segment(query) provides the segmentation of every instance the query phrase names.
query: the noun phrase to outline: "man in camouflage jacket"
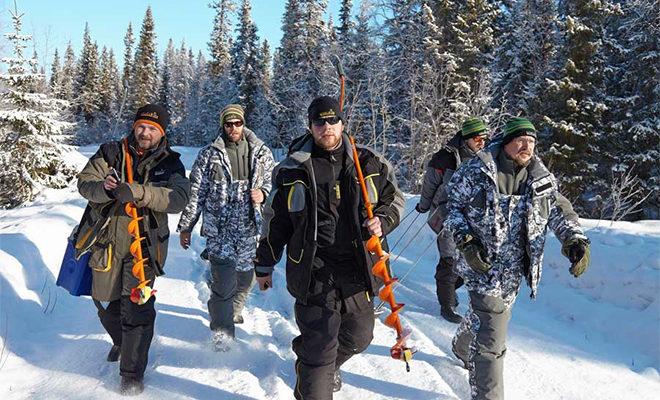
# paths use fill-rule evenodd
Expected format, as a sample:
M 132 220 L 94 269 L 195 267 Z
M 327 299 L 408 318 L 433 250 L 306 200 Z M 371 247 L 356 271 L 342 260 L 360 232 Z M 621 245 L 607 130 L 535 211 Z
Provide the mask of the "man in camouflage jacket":
M 108 361 L 117 361 L 120 357 L 121 394 L 136 394 L 143 390 L 142 380 L 147 364 L 148 352 L 153 335 L 156 312 L 154 308 L 155 297 L 151 296 L 145 304 L 140 305 L 130 300 L 131 289 L 137 287 L 138 281 L 131 273 L 134 261 L 129 248 L 134 239 L 128 232 L 128 225 L 131 219 L 124 210 L 125 204 L 131 202 L 135 204 L 141 217 L 140 232 L 145 239 L 142 243 L 143 257 L 147 259 L 144 270 L 149 287 L 153 287 L 155 277 L 163 274 L 168 247 L 169 231 L 167 214 L 181 212 L 188 202 L 190 186 L 179 154 L 170 148 L 165 134 L 169 118 L 166 110 L 162 106 L 149 104 L 139 109 L 136 114 L 132 133 L 122 140 L 104 143 L 78 175 L 78 190 L 89 202 L 78 231 L 77 243 L 81 244 L 93 237 L 89 265 L 93 270 L 92 296 L 97 307 L 101 323 L 112 338 L 113 346 L 107 357 Z M 126 183 L 127 157 L 131 157 L 134 183 Z M 101 305 L 101 301 L 110 302 L 105 308 Z
M 488 128 L 480 118 L 470 118 L 463 123 L 461 130 L 442 148 L 436 152 L 428 163 L 420 196 L 420 200 L 415 209 L 420 213 L 430 212 L 427 223 L 437 234 L 437 245 L 440 257 L 435 274 L 437 298 L 441 307 L 441 316 L 448 321 L 454 323 L 460 323 L 463 319 L 454 310 L 458 302 L 455 290 L 462 286 L 463 281 L 455 270 L 456 249 L 451 235 L 447 230 L 443 230 L 443 223 L 447 213 L 447 185 L 457 168 L 464 162 L 470 159 L 485 146 L 488 135 Z
M 253 262 L 259 236 L 263 203 L 271 188 L 271 175 L 274 164 L 273 153 L 253 132 L 244 126 L 244 111 L 240 105 L 230 104 L 220 113 L 224 132 L 200 151 L 191 171 L 191 200 L 181 216 L 178 229 L 181 233 L 180 244 L 186 250 L 190 245 L 192 229 L 202 215 L 201 235 L 207 238 L 206 248 L 211 266 L 209 276 L 210 298 L 208 302 L 211 329 L 214 333 L 215 350 L 223 350 L 235 332 L 234 324 L 243 322 L 241 313 L 248 294 L 255 281 Z
M 562 252 L 571 262 L 570 272 L 578 278 L 589 265 L 589 242 L 579 225 L 578 218 L 568 201 L 559 193 L 556 180 L 534 153 L 537 132 L 531 122 L 523 118 L 514 118 L 506 124 L 503 136 L 458 169 L 449 184 L 448 215 L 444 226 L 452 233 L 459 252 L 457 268 L 464 280 L 470 296 L 470 308 L 453 341 L 453 351 L 468 369 L 473 399 L 503 399 L 503 360 L 506 349 L 505 340 L 512 307 L 524 276 L 534 299 L 540 278 L 546 232 L 549 226 L 562 244 Z

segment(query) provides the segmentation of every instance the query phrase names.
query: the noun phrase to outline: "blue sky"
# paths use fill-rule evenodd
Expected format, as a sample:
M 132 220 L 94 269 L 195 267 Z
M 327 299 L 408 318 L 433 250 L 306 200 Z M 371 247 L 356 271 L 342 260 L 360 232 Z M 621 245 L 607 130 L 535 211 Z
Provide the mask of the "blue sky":
M 134 35 L 138 36 L 141 25 L 147 6 L 151 5 L 155 23 L 159 55 L 163 51 L 170 37 L 178 47 L 184 38 L 186 43 L 196 51 L 201 50 L 208 54 L 207 45 L 210 35 L 214 13 L 208 6 L 209 0 L 42 0 L 18 0 L 19 11 L 25 14 L 23 21 L 23 33 L 33 35 L 41 64 L 48 52 L 48 65 L 56 47 L 62 54 L 69 39 L 72 43 L 77 56 L 81 46 L 85 22 L 89 23 L 92 39 L 96 41 L 101 49 L 104 45 L 114 49 L 118 63 L 122 62 L 123 40 L 129 21 L 133 24 Z M 278 46 L 281 36 L 281 22 L 286 0 L 252 0 L 252 14 L 257 26 L 260 39 L 268 39 L 272 49 Z M 4 33 L 11 29 L 11 18 L 8 10 L 14 7 L 14 0 L 1 0 L 0 30 Z M 337 22 L 341 0 L 328 0 L 329 8 L 333 13 L 333 19 Z M 3 42 L 0 51 L 4 53 L 9 50 Z

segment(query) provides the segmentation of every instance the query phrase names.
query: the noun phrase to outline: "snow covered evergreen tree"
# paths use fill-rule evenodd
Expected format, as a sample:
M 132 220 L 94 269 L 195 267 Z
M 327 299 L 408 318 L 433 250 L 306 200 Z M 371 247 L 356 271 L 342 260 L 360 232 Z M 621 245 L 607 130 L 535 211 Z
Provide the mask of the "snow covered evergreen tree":
M 210 40 L 208 44 L 210 55 L 207 78 L 203 80 L 204 86 L 201 90 L 203 96 L 200 120 L 200 127 L 204 130 L 203 134 L 207 141 L 213 140 L 220 130 L 219 117 L 220 110 L 234 99 L 236 94 L 236 84 L 232 81 L 231 72 L 232 58 L 230 52 L 232 46 L 231 33 L 231 17 L 236 7 L 233 0 L 215 0 L 209 6 L 216 11 Z
M 292 139 L 303 134 L 307 125 L 305 110 L 312 99 L 308 84 L 307 53 L 307 45 L 305 41 L 304 18 L 304 10 L 300 0 L 287 0 L 284 16 L 282 22 L 282 30 L 283 34 L 279 48 L 274 57 L 273 80 L 273 88 L 276 110 L 275 126 L 279 136 L 274 146 L 279 147 L 288 146 Z
M 120 125 L 119 116 L 119 105 L 121 93 L 118 68 L 113 51 L 104 47 L 101 54 L 99 85 L 99 91 L 100 99 L 99 104 L 100 122 L 96 128 L 97 135 L 99 143 L 111 139 L 117 139 L 123 134 L 123 130 L 119 129 Z
M 122 124 L 128 125 L 132 120 L 135 110 L 130 110 L 130 106 L 134 104 L 133 95 L 133 73 L 134 63 L 133 56 L 134 52 L 133 48 L 134 42 L 134 38 L 132 25 L 130 22 L 123 40 L 124 44 L 123 65 L 121 77 L 121 94 L 119 102 L 119 111 Z
M 24 54 L 26 43 L 32 38 L 21 33 L 22 24 L 21 19 L 23 15 L 16 10 L 10 12 L 15 30 L 4 35 L 13 46 L 13 56 L 2 59 L 7 66 L 7 72 L 0 74 L 0 81 L 2 89 L 0 93 L 0 177 L 0 208 L 10 208 L 32 200 L 45 187 L 61 188 L 67 185 L 73 178 L 75 171 L 64 163 L 62 159 L 64 132 L 73 125 L 61 120 L 60 111 L 67 107 L 68 103 L 34 91 L 35 84 L 44 78 L 43 74 L 32 73 L 33 62 L 26 60 Z
M 51 74 L 49 84 L 50 88 L 50 92 L 54 97 L 58 98 L 57 94 L 61 92 L 60 84 L 61 80 L 61 68 L 59 54 L 57 48 L 55 50 L 51 67 Z
M 239 20 L 236 29 L 236 39 L 233 44 L 231 53 L 233 56 L 231 66 L 231 73 L 232 79 L 237 89 L 236 102 L 241 104 L 245 110 L 246 124 L 249 127 L 253 127 L 258 117 L 255 113 L 264 111 L 257 109 L 257 97 L 260 90 L 259 61 L 259 39 L 257 35 L 257 29 L 251 17 L 251 5 L 250 0 L 243 0 L 238 13 Z
M 603 122 L 603 117 L 607 107 L 605 103 L 604 73 L 607 66 L 603 45 L 606 19 L 617 12 L 618 7 L 607 1 L 577 0 L 566 4 L 567 14 L 563 28 L 563 45 L 560 58 L 561 67 L 555 79 L 548 79 L 546 93 L 542 94 L 544 106 L 544 121 L 547 127 L 540 137 L 543 149 L 548 149 L 544 155 L 548 166 L 561 181 L 562 187 L 569 199 L 574 200 L 574 206 L 585 215 L 595 215 L 593 209 L 598 193 L 606 190 L 607 185 L 604 178 L 609 175 L 607 166 L 613 164 L 612 156 L 605 151 L 607 134 Z
M 614 157 L 614 164 L 611 168 L 615 176 L 626 171 L 630 171 L 639 179 L 640 191 L 635 197 L 635 201 L 649 195 L 640 206 L 641 212 L 629 217 L 635 218 L 654 219 L 660 218 L 660 166 L 658 162 L 660 155 L 660 85 L 658 80 L 660 76 L 660 54 L 658 50 L 658 37 L 660 37 L 660 15 L 657 10 L 660 5 L 657 0 L 633 0 L 623 4 L 623 14 L 613 19 L 609 25 L 609 36 L 604 42 L 604 46 L 609 55 L 609 62 L 605 72 L 607 93 L 606 102 L 605 125 L 608 132 L 608 152 Z M 607 199 L 607 192 L 601 196 Z
M 75 91 L 77 117 L 84 123 L 85 128 L 93 126 L 98 115 L 100 98 L 99 91 L 99 75 L 98 48 L 96 43 L 92 41 L 89 26 L 86 22 L 83 40 L 83 46 L 77 68 L 77 77 Z M 80 137 L 81 143 L 88 139 L 84 128 L 80 130 Z
M 68 101 L 69 102 L 73 102 L 74 98 L 76 70 L 76 64 L 75 55 L 71 43 L 69 42 L 66 49 L 59 80 L 59 90 L 54 95 L 56 98 Z
M 158 100 L 158 75 L 156 45 L 155 41 L 156 37 L 151 7 L 148 7 L 145 14 L 135 55 L 132 76 L 133 77 L 131 90 L 134 97 L 131 108 L 133 113 L 140 107 Z
M 552 65 L 556 56 L 558 12 L 555 0 L 524 0 L 516 3 L 512 6 L 508 29 L 504 34 L 503 40 L 497 51 L 497 58 L 495 62 L 496 85 L 496 103 L 500 104 L 504 103 L 507 112 L 513 115 L 524 115 L 535 120 L 539 119 L 539 112 L 543 99 L 540 95 L 545 87 L 545 80 L 552 71 Z

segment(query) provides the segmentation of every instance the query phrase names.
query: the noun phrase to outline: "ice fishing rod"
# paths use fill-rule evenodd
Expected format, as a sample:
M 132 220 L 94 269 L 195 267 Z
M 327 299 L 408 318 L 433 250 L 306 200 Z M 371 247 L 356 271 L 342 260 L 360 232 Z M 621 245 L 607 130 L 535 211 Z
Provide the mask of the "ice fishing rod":
M 403 329 L 399 315 L 399 312 L 403 309 L 404 304 L 396 302 L 393 292 L 393 285 L 397 282 L 397 278 L 390 276 L 387 266 L 387 262 L 389 258 L 389 254 L 384 251 L 381 244 L 380 238 L 375 235 L 371 235 L 366 244 L 366 249 L 371 253 L 377 255 L 378 259 L 372 268 L 373 275 L 383 280 L 385 286 L 378 292 L 378 297 L 383 301 L 387 301 L 390 306 L 391 313 L 384 320 L 385 325 L 395 330 L 397 334 L 396 342 L 390 349 L 390 353 L 391 357 L 405 362 L 407 371 L 410 371 L 409 363 L 415 351 L 406 345 L 406 343 L 411 334 L 411 329 Z M 353 159 L 359 182 L 363 201 L 367 214 L 368 219 L 374 218 L 373 210 L 373 206 L 369 199 L 368 193 L 357 150 L 355 139 L 349 135 L 349 139 L 352 149 Z M 340 61 L 337 56 L 337 70 L 340 82 L 340 100 L 339 102 L 340 112 L 343 112 L 343 105 L 345 90 L 345 79 L 343 69 Z

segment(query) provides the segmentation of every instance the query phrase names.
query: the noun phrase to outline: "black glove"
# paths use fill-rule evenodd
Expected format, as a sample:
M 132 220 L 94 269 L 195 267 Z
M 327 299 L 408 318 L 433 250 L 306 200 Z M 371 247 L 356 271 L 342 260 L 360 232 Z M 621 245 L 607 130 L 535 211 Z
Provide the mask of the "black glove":
M 588 269 L 590 262 L 590 243 L 588 239 L 578 238 L 571 238 L 564 243 L 562 247 L 562 254 L 568 258 L 571 263 L 569 271 L 576 278 L 583 274 Z
M 468 234 L 467 240 L 457 246 L 462 253 L 467 263 L 475 272 L 482 273 L 488 272 L 492 267 L 489 261 L 487 252 L 479 240 L 469 235 Z
M 427 210 L 423 210 L 422 211 L 421 206 L 419 202 L 415 207 L 415 209 L 418 213 L 423 214 L 429 211 Z
M 122 204 L 141 200 L 144 196 L 144 189 L 142 185 L 133 183 L 133 184 L 122 182 L 118 186 L 113 192 L 113 197 L 117 200 Z

